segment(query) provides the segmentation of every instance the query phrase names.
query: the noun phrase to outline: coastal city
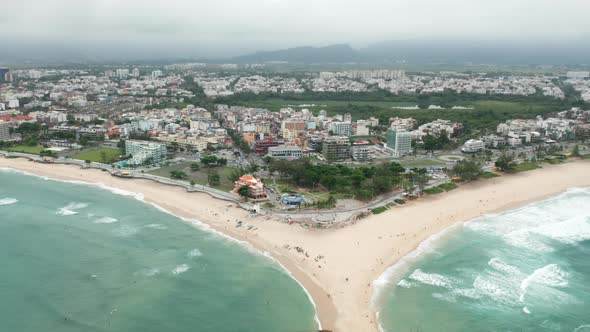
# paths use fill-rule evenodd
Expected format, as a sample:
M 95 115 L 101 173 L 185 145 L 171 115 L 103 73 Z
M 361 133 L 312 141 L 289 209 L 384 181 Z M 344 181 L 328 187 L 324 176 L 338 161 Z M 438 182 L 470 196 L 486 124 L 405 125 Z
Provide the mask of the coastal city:
M 350 0 L 167 0 L 6 0 L 0 11 L 0 279 L 0 332 L 430 332 L 590 332 L 590 61 L 590 1 Z
M 541 162 L 557 162 L 566 156 L 585 154 L 590 135 L 590 111 L 575 106 L 541 114 L 527 113 L 527 118 L 510 118 L 478 128 L 458 120 L 445 119 L 450 112 L 468 112 L 480 107 L 467 100 L 454 105 L 395 103 L 372 116 L 364 116 L 344 101 L 341 108 L 316 101 L 286 100 L 269 108 L 256 105 L 256 98 L 243 103 L 235 96 L 296 96 L 308 93 L 351 94 L 390 93 L 395 96 L 411 96 L 450 94 L 454 96 L 509 96 L 538 98 L 563 102 L 566 88 L 586 102 L 590 89 L 588 72 L 567 72 L 562 75 L 498 76 L 452 72 L 406 74 L 403 70 L 353 70 L 338 72 L 305 73 L 296 75 L 254 74 L 265 65 L 209 65 L 202 63 L 186 63 L 146 69 L 137 67 L 105 69 L 0 69 L 4 82 L 0 89 L 0 142 L 6 152 L 37 154 L 46 162 L 77 161 L 87 166 L 103 167 L 120 176 L 149 175 L 187 183 L 201 190 L 249 201 L 255 210 L 299 211 L 303 210 L 354 211 L 347 219 L 362 216 L 367 211 L 380 212 L 392 205 L 428 192 L 439 192 L 441 188 L 451 188 L 464 176 L 453 171 L 458 164 L 476 163 L 479 174 L 495 174 L 498 159 L 506 160 L 518 169 L 537 168 Z M 368 170 L 392 163 L 402 169 L 391 174 L 397 179 L 380 187 Z M 319 174 L 300 174 L 288 165 L 311 165 Z M 339 175 L 343 168 L 365 172 L 363 176 Z M 299 178 L 317 177 L 311 184 Z M 392 116 L 397 111 L 405 112 L 406 116 Z M 340 169 L 328 169 L 328 165 L 339 165 Z M 430 114 L 431 121 L 425 120 L 424 113 Z

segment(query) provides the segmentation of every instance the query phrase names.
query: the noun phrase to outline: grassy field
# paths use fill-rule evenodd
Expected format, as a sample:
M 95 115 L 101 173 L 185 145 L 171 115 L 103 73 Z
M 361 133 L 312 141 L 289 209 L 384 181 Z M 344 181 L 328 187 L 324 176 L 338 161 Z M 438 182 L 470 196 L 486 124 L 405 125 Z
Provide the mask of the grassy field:
M 513 172 L 520 172 L 533 170 L 541 167 L 538 164 L 529 162 L 522 162 L 524 163 L 517 164 L 517 165 L 513 167 Z
M 439 194 L 444 192 L 453 190 L 457 188 L 457 185 L 453 183 L 445 183 L 435 187 L 427 189 L 424 190 L 425 193 L 430 195 Z
M 531 109 L 537 111 L 543 111 L 546 107 L 546 105 L 539 103 L 530 103 L 518 102 L 502 101 L 486 100 L 482 100 L 469 103 L 468 104 L 478 110 L 493 110 L 502 112 L 507 111 L 522 111 Z
M 149 171 L 148 173 L 164 177 L 171 178 L 171 172 L 176 171 L 181 171 L 187 174 L 185 181 L 190 182 L 191 180 L 200 185 L 208 185 L 208 171 L 217 173 L 220 177 L 220 184 L 213 187 L 224 191 L 231 191 L 234 187 L 234 183 L 229 178 L 231 172 L 236 168 L 228 167 L 213 167 L 210 169 L 200 164 L 200 170 L 192 172 L 190 165 L 196 162 L 187 161 L 163 167 L 155 170 Z
M 8 151 L 15 152 L 27 153 L 34 154 L 38 154 L 45 149 L 44 147 L 32 146 L 18 145 L 16 146 L 10 147 L 9 146 Z
M 315 111 L 323 109 L 343 107 L 350 104 L 363 106 L 367 105 L 382 108 L 414 106 L 417 104 L 415 103 L 382 101 L 366 101 L 344 100 L 314 100 L 304 101 L 288 100 L 277 98 L 271 98 L 259 101 L 247 101 L 240 103 L 245 106 L 265 108 L 275 111 L 285 107 L 306 108 Z
M 89 160 L 93 162 L 101 163 L 110 164 L 119 160 L 119 157 L 121 153 L 120 149 L 108 148 L 100 148 L 98 149 L 91 150 L 76 154 L 71 156 L 71 158 L 81 160 Z
M 492 172 L 484 172 L 480 177 L 484 179 L 489 179 L 498 177 L 501 176 L 497 174 Z
M 424 190 L 424 193 L 431 195 L 443 193 L 445 191 L 441 188 L 437 187 L 435 187 L 427 189 Z

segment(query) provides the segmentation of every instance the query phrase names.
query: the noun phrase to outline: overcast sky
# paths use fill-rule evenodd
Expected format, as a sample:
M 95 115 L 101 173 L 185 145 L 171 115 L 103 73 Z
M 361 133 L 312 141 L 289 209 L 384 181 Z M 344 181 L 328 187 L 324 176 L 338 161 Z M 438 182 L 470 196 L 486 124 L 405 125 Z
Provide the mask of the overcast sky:
M 590 36 L 590 0 L 0 0 L 0 41 L 7 42 L 19 41 L 28 43 L 53 42 L 74 46 L 83 44 L 148 45 L 169 47 L 198 45 L 215 49 L 268 49 L 306 45 L 322 45 L 346 42 L 358 47 L 377 41 L 419 38 L 471 38 L 525 40 L 550 40 L 577 39 Z

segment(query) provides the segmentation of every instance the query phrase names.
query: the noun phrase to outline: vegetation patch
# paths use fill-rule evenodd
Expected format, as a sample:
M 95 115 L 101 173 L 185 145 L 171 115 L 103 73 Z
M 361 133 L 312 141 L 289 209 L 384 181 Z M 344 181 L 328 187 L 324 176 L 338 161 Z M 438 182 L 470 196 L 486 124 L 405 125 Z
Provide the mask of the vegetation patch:
M 240 169 L 224 166 L 209 167 L 199 166 L 197 171 L 195 171 L 194 161 L 187 161 L 169 165 L 147 172 L 150 174 L 169 178 L 178 179 L 179 174 L 181 179 L 195 184 L 207 186 L 226 191 L 234 190 L 235 172 Z
M 485 179 L 489 179 L 498 177 L 501 176 L 497 174 L 492 172 L 484 172 L 481 176 L 481 178 Z
M 119 149 L 109 148 L 98 148 L 100 149 L 95 149 L 76 154 L 71 156 L 71 158 L 81 160 L 89 160 L 92 162 L 94 162 L 106 164 L 110 164 L 115 162 L 119 160 L 121 152 Z
M 389 209 L 385 206 L 380 206 L 382 207 L 378 207 L 371 210 L 372 213 L 375 214 L 379 214 L 384 212 L 388 210 Z
M 512 167 L 512 171 L 515 172 L 521 172 L 528 171 L 540 168 L 540 167 L 538 164 L 530 162 L 523 162 Z
M 456 189 L 458 186 L 456 184 L 452 183 L 445 183 L 438 186 L 438 188 L 440 188 L 446 191 L 448 191 Z
M 405 204 L 405 200 L 398 198 L 399 199 L 395 199 L 394 202 L 398 204 Z
M 426 160 L 418 160 L 404 161 L 400 161 L 400 164 L 405 167 L 422 167 L 437 166 L 441 166 L 446 165 L 442 162 L 438 161 L 429 159 L 424 159 Z
M 444 192 L 444 190 L 439 187 L 432 187 L 434 188 L 425 189 L 424 191 L 425 193 L 430 195 L 439 194 Z
M 16 145 L 18 146 L 9 147 L 7 151 L 24 153 L 35 154 L 39 154 L 46 148 L 42 147 L 36 146 Z

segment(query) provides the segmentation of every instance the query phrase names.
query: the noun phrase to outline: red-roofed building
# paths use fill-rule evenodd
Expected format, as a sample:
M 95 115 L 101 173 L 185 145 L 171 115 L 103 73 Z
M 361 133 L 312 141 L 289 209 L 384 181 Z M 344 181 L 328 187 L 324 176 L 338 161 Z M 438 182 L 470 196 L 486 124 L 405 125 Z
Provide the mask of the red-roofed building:
M 20 124 L 24 122 L 35 122 L 35 121 L 32 117 L 28 116 L 20 115 L 16 116 L 4 115 L 0 115 L 0 120 L 11 123 L 13 125 L 17 124 L 16 125 Z
M 268 200 L 267 194 L 264 189 L 264 185 L 260 179 L 256 179 L 253 175 L 244 175 L 238 179 L 235 183 L 235 187 L 233 191 L 234 193 L 238 193 L 238 190 L 242 187 L 246 185 L 250 188 L 250 195 L 249 199 L 255 201 L 264 201 Z

